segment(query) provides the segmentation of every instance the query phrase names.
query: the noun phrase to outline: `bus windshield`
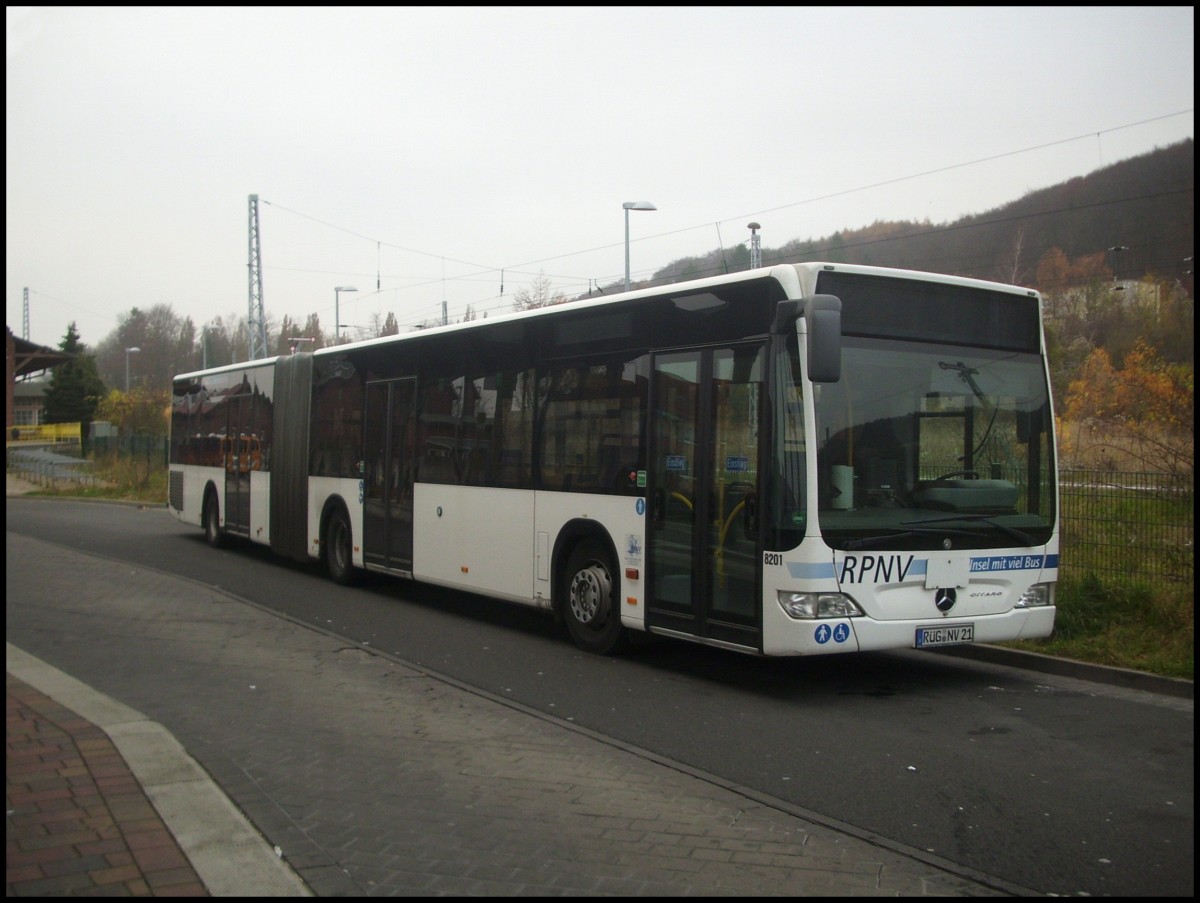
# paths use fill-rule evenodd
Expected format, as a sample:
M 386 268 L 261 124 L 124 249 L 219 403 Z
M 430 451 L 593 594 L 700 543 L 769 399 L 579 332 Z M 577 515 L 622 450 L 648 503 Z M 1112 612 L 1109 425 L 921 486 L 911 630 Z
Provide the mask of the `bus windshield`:
M 819 524 L 826 543 L 837 549 L 881 548 L 904 549 L 1024 547 L 1043 544 L 1051 537 L 1055 505 L 1049 398 L 1043 366 L 1038 354 L 1011 350 L 852 336 L 843 339 L 842 377 L 840 382 L 814 385 Z

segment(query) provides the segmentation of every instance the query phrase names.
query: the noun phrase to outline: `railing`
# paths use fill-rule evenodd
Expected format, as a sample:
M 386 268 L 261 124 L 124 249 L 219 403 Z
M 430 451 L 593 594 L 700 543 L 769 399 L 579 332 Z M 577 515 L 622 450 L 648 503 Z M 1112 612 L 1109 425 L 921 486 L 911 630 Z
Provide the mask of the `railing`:
M 7 453 L 7 467 L 24 479 L 37 485 L 52 488 L 61 483 L 70 483 L 95 485 L 96 481 L 92 471 L 92 462 L 87 460 L 46 450 L 44 447 L 23 449 L 10 446 Z

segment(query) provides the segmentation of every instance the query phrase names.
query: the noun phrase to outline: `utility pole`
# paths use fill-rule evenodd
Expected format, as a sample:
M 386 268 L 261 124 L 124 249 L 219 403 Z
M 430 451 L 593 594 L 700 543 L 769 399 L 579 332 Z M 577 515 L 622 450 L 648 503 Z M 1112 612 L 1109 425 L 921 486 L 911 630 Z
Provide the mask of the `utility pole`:
M 1121 290 L 1125 287 L 1119 284 L 1118 273 L 1118 256 L 1121 252 L 1129 250 L 1128 246 L 1120 245 L 1116 245 L 1106 249 L 1113 255 L 1113 276 L 1114 290 Z

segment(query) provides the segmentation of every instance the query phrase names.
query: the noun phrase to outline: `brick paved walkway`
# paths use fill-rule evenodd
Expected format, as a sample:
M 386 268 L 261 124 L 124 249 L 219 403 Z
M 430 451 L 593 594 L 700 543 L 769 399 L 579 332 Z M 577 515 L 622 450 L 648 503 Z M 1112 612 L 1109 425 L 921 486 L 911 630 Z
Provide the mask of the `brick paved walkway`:
M 101 729 L 9 674 L 7 680 L 6 816 L 6 896 L 208 896 L 205 887 L 108 736 Z

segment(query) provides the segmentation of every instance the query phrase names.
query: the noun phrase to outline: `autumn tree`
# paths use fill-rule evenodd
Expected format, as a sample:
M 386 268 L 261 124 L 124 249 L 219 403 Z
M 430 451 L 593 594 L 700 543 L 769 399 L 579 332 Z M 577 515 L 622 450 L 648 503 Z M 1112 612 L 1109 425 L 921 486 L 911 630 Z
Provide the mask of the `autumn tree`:
M 1115 470 L 1122 456 L 1131 456 L 1145 469 L 1180 474 L 1194 472 L 1194 366 L 1165 362 L 1145 340 L 1138 338 L 1120 367 L 1115 367 L 1107 348 L 1097 348 L 1090 354 L 1067 391 L 1063 450 L 1078 460 L 1098 461 Z
M 313 341 L 305 343 L 307 346 L 307 350 L 314 350 L 325 347 L 327 343 L 326 337 L 322 330 L 320 323 L 319 313 L 310 313 L 307 317 L 301 335 L 313 339 Z
M 126 392 L 115 389 L 110 390 L 101 401 L 97 409 L 97 418 L 115 424 L 121 436 L 137 436 L 165 438 L 169 431 L 169 421 L 167 415 L 171 402 L 170 390 L 157 387 L 137 386 Z
M 294 340 L 301 336 L 300 325 L 291 320 L 290 316 L 285 314 L 282 320 L 274 351 L 275 355 L 286 355 L 291 353 L 293 348 L 299 344 Z
M 385 315 L 377 311 L 370 314 L 370 321 L 368 329 L 369 335 L 373 338 L 395 335 L 399 334 L 399 325 L 394 313 L 390 311 Z
M 234 362 L 234 352 L 231 335 L 223 318 L 219 315 L 212 318 L 206 326 L 202 333 L 202 339 L 205 343 L 207 367 L 221 366 Z
M 1147 278 L 1124 284 L 1119 294 L 1122 298 L 1120 319 L 1105 339 L 1105 344 L 1113 353 L 1113 361 L 1120 363 L 1131 349 L 1137 337 L 1142 337 L 1169 363 L 1194 363 L 1194 300 L 1178 280 Z
M 176 331 L 176 343 L 172 359 L 170 374 L 171 376 L 197 368 L 197 362 L 200 358 L 200 349 L 196 340 L 196 328 L 190 316 L 182 319 Z
M 169 304 L 163 303 L 144 309 L 135 307 L 118 318 L 118 326 L 99 343 L 96 354 L 99 371 L 107 384 L 123 387 L 127 356 L 130 362 L 131 378 L 135 383 L 162 388 L 168 386 L 174 375 L 192 368 L 196 343 L 195 327 L 190 318 L 180 318 Z M 139 348 L 131 357 L 126 350 L 131 348 Z
M 139 385 L 126 392 L 115 389 L 109 391 L 97 409 L 97 418 L 117 425 L 121 451 L 119 457 L 124 471 L 137 487 L 143 488 L 148 485 L 154 472 L 162 468 L 162 443 L 169 433 L 170 390 L 163 387 Z

